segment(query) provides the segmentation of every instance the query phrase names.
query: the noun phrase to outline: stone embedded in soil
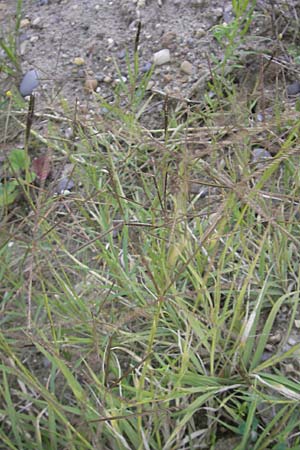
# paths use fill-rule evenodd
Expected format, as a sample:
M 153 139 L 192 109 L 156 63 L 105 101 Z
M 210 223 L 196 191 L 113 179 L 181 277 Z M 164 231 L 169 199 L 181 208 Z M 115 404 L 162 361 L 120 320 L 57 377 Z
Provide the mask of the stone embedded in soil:
M 299 329 L 300 327 L 300 320 L 296 319 L 294 323 L 295 323 L 295 327 Z
M 170 32 L 172 31 L 164 33 L 160 41 L 161 45 L 165 48 L 169 48 L 173 46 L 176 42 L 176 40 L 177 36 L 175 32 Z
M 185 73 L 185 74 L 190 75 L 193 73 L 193 65 L 188 61 L 183 61 L 180 67 L 180 70 Z
M 59 182 L 56 188 L 55 193 L 59 194 L 66 195 L 74 188 L 75 184 L 73 180 L 71 178 L 67 177 L 63 177 Z
M 204 28 L 198 28 L 198 30 L 196 32 L 195 36 L 198 38 L 200 38 L 206 35 L 206 32 Z
M 167 83 L 171 83 L 169 82 L 173 81 L 174 78 L 172 74 L 168 73 L 164 75 L 163 78 L 164 82 Z
M 94 78 L 86 78 L 84 86 L 86 91 L 91 92 L 95 91 L 98 85 L 98 83 L 96 79 Z
M 118 50 L 117 55 L 118 59 L 124 59 L 126 55 L 126 51 L 127 50 L 123 49 L 119 51 Z
M 26 51 L 28 45 L 28 41 L 23 41 L 20 45 L 20 55 L 23 56 L 25 56 L 23 55 L 27 52 Z
M 151 91 L 154 87 L 155 86 L 155 82 L 152 80 L 150 80 L 147 85 L 146 89 L 147 91 Z
M 30 69 L 24 76 L 22 80 L 20 85 L 19 90 L 22 96 L 25 97 L 30 95 L 34 92 L 32 91 L 37 88 L 39 84 L 38 72 L 34 69 Z
M 257 162 L 266 159 L 271 158 L 272 156 L 268 151 L 263 148 L 254 148 L 252 152 L 252 162 L 256 163 Z
M 146 73 L 150 71 L 152 67 L 152 63 L 151 62 L 147 62 L 142 66 L 141 71 L 142 73 Z
M 103 83 L 110 84 L 112 82 L 112 78 L 109 76 L 105 76 L 103 80 L 105 82 Z
M 81 57 L 75 57 L 72 62 L 74 62 L 72 63 L 78 66 L 84 65 L 85 64 L 85 60 Z
M 27 18 L 23 19 L 20 21 L 20 28 L 25 28 L 29 26 L 30 24 L 30 20 Z
M 42 29 L 43 28 L 42 19 L 40 17 L 36 17 L 31 23 L 31 27 L 36 28 Z
M 170 62 L 170 53 L 169 49 L 163 49 L 153 54 L 153 63 L 158 66 L 165 64 L 169 62 Z
M 298 94 L 299 92 L 300 94 L 300 82 L 298 81 L 296 81 L 289 85 L 288 84 L 286 91 L 288 96 L 293 96 Z

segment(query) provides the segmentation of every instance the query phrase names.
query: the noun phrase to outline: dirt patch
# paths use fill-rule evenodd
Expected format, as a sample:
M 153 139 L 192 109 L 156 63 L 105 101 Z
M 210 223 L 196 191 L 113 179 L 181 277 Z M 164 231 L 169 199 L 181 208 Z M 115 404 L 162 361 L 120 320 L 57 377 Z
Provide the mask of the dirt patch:
M 25 0 L 23 6 L 23 17 L 19 44 L 21 56 L 23 73 L 30 68 L 38 69 L 41 80 L 39 92 L 43 100 L 42 104 L 52 105 L 59 102 L 60 97 L 65 97 L 72 106 L 77 98 L 84 102 L 91 100 L 84 89 L 86 77 L 97 80 L 97 92 L 102 96 L 107 97 L 111 96 L 113 86 L 119 81 L 120 76 L 124 77 L 124 81 L 128 82 L 128 64 L 126 60 L 126 51 L 131 61 L 138 21 L 142 23 L 139 50 L 141 74 L 146 72 L 151 65 L 154 53 L 164 49 L 170 49 L 170 62 L 156 68 L 153 75 L 153 87 L 184 97 L 190 97 L 193 86 L 207 70 L 209 57 L 218 51 L 217 44 L 210 35 L 211 28 L 225 19 L 230 20 L 230 2 L 216 1 L 213 5 L 209 2 L 191 0 L 184 2 L 163 1 L 161 7 L 156 0 L 148 1 L 144 7 L 139 8 L 134 1 L 116 0 L 112 1 L 100 0 L 70 0 L 41 2 L 37 0 Z M 8 1 L 3 16 L 13 18 L 14 6 Z

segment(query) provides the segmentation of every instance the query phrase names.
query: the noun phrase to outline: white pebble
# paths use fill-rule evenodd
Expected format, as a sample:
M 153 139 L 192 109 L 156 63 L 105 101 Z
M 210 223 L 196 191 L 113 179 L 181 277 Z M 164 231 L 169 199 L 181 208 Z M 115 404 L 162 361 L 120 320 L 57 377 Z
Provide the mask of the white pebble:
M 162 65 L 168 63 L 170 60 L 170 53 L 169 49 L 163 49 L 153 54 L 153 63 L 156 65 Z

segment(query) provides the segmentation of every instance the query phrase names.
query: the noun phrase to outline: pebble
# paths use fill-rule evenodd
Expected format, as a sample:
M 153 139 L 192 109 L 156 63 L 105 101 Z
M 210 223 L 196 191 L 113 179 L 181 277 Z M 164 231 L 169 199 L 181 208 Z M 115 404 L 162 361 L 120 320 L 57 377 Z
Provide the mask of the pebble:
M 109 110 L 105 107 L 101 107 L 99 111 L 99 112 L 101 115 L 105 115 L 109 113 Z
M 109 76 L 105 76 L 103 80 L 104 82 L 104 83 L 108 84 L 112 82 L 112 78 Z
M 142 73 L 146 73 L 150 71 L 152 67 L 152 63 L 151 62 L 147 62 L 142 66 L 141 71 Z
M 85 81 L 84 87 L 86 91 L 91 92 L 95 91 L 98 85 L 98 83 L 96 79 L 94 78 L 87 78 Z
M 26 53 L 26 49 L 28 44 L 28 41 L 23 41 L 20 45 L 20 55 L 22 56 Z
M 37 36 L 31 36 L 30 41 L 32 43 L 36 43 L 39 39 L 39 37 Z
M 288 344 L 291 346 L 293 346 L 297 344 L 297 342 L 294 338 L 290 337 L 288 340 Z
M 164 82 L 167 83 L 171 83 L 169 82 L 173 81 L 174 78 L 173 75 L 168 73 L 169 74 L 165 74 L 164 77 Z
M 270 352 L 263 352 L 262 356 L 261 357 L 261 361 L 267 361 L 272 355 L 272 353 Z
M 57 189 L 55 193 L 58 194 L 65 195 L 65 196 L 70 194 L 71 192 L 71 191 L 75 185 L 75 184 L 72 180 L 67 178 L 63 178 L 59 183 Z
M 42 21 L 43 20 L 39 17 L 37 17 L 31 22 L 31 26 L 34 28 L 39 28 L 39 29 L 43 28 Z
M 43 367 L 46 369 L 50 368 L 51 366 L 51 361 L 49 360 L 45 357 L 42 359 L 43 363 Z
M 223 9 L 222 7 L 218 7 L 214 9 L 214 20 L 217 21 L 222 17 L 223 17 Z
M 286 373 L 291 373 L 295 372 L 295 368 L 293 364 L 290 363 L 285 365 L 285 369 Z
M 111 49 L 112 48 L 114 44 L 114 40 L 112 38 L 108 38 L 107 41 L 108 45 L 108 49 Z
M 171 58 L 170 57 L 170 53 L 169 49 L 163 49 L 153 54 L 153 63 L 158 66 L 165 64 L 169 62 Z
M 177 36 L 175 32 L 170 32 L 172 31 L 164 33 L 162 37 L 160 42 L 161 42 L 162 47 L 167 48 L 169 48 L 173 46 L 176 41 Z
M 38 73 L 35 69 L 30 69 L 24 76 L 21 82 L 19 89 L 22 96 L 25 97 L 30 95 L 34 92 L 32 91 L 37 88 L 39 84 Z
M 286 91 L 288 96 L 293 96 L 298 94 L 299 92 L 300 94 L 300 82 L 298 81 L 296 81 L 289 85 L 288 84 Z
M 123 49 L 121 50 L 117 53 L 117 57 L 120 59 L 124 59 L 126 55 L 126 51 L 127 50 Z
M 75 57 L 72 62 L 74 62 L 72 63 L 78 66 L 84 65 L 85 64 L 85 60 L 81 57 Z
M 187 39 L 187 46 L 192 49 L 193 47 L 194 49 L 195 43 L 194 39 L 190 37 L 190 38 Z
M 196 32 L 196 36 L 197 38 L 201 38 L 201 37 L 205 36 L 206 32 L 205 29 L 201 28 L 199 28 Z
M 180 70 L 188 75 L 191 75 L 193 72 L 193 65 L 188 61 L 183 61 L 180 67 Z
M 148 91 L 152 90 L 155 85 L 155 82 L 152 80 L 150 80 L 147 85 L 146 90 Z
M 67 129 L 66 127 L 65 134 L 66 138 L 68 139 L 72 138 L 74 134 L 73 132 L 73 128 L 69 127 Z
M 23 19 L 20 21 L 20 28 L 25 28 L 29 26 L 30 24 L 30 20 L 27 18 Z
M 269 342 L 273 344 L 279 343 L 281 341 L 282 337 L 280 332 L 276 333 L 275 335 L 273 335 L 269 338 Z
M 270 153 L 266 150 L 263 148 L 261 148 L 257 147 L 259 148 L 254 148 L 252 152 L 252 162 L 254 162 L 254 163 L 259 161 L 262 160 L 272 157 Z

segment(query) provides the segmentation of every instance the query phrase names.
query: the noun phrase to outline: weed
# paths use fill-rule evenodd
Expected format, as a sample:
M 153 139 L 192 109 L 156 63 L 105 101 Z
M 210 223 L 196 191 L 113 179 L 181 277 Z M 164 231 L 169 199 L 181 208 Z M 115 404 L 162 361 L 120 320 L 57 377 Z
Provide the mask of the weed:
M 45 449 L 171 449 L 228 447 L 228 438 L 233 439 L 235 449 L 298 448 L 300 387 L 297 370 L 300 344 L 291 340 L 299 314 L 299 182 L 298 140 L 300 122 L 295 115 L 286 119 L 268 125 L 250 122 L 248 100 L 239 99 L 239 93 L 229 78 L 220 81 L 227 86 L 226 99 L 221 88 L 216 99 L 206 95 L 201 111 L 172 112 L 165 99 L 163 128 L 149 131 L 139 123 L 148 99 L 145 88 L 151 74 L 140 77 L 136 53 L 132 65 L 128 57 L 128 84 L 120 78 L 115 103 L 109 104 L 96 97 L 109 111 L 104 121 L 76 122 L 76 140 L 61 140 L 52 124 L 46 137 L 35 134 L 53 153 L 59 165 L 68 158 L 73 165 L 73 178 L 79 182 L 73 194 L 55 196 L 44 186 L 38 189 L 29 211 L 15 208 L 13 218 L 6 212 L 1 223 L 0 272 L 1 312 L 0 355 L 0 413 L 2 420 L 0 437 L 7 448 Z M 13 149 L 7 158 L 6 203 L 11 199 L 11 209 L 18 188 L 32 182 L 29 157 L 21 150 Z M 251 158 L 253 146 L 261 135 L 279 148 L 276 155 L 258 163 Z M 242 29 L 234 24 L 229 37 L 244 36 L 248 28 L 249 2 L 233 3 L 236 17 L 245 17 Z M 227 116 L 235 118 L 234 126 L 225 124 Z M 27 135 L 25 148 L 30 152 L 30 141 Z M 27 121 L 28 135 L 34 133 Z

